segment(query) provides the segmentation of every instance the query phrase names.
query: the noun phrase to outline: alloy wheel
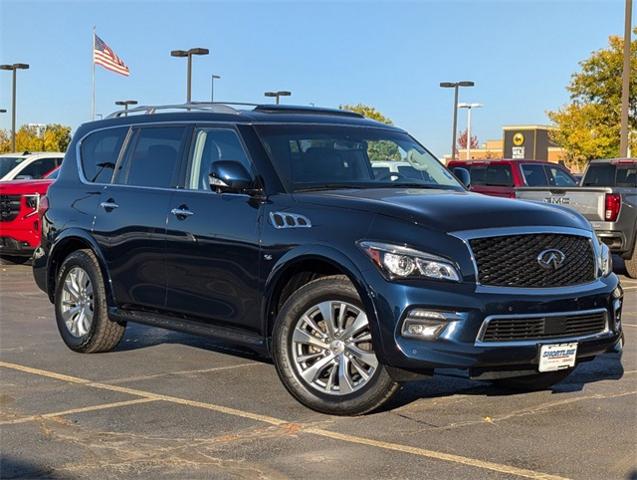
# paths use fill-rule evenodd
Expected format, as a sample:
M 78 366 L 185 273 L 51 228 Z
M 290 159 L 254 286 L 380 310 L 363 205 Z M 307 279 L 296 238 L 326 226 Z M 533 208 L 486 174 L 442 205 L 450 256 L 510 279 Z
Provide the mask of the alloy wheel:
M 61 303 L 61 314 L 68 331 L 73 336 L 78 338 L 87 334 L 90 330 L 93 321 L 94 313 L 94 297 L 93 286 L 89 276 L 85 270 L 79 267 L 75 266 L 68 271 L 64 280 Z

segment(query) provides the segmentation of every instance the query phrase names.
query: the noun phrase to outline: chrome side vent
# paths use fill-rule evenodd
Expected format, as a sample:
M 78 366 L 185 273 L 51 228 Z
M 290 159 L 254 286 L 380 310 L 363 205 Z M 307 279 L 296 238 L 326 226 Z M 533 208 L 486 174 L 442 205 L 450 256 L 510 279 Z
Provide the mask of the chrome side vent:
M 273 226 L 278 229 L 293 228 L 309 228 L 312 226 L 310 220 L 306 217 L 302 215 L 292 213 L 280 212 L 270 212 L 270 220 Z

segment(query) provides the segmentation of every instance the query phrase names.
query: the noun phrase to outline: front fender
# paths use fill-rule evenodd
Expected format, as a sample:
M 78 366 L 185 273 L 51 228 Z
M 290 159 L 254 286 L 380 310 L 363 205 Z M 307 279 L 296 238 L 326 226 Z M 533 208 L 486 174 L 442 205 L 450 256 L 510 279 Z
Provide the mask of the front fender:
M 320 261 L 330 264 L 348 277 L 357 291 L 368 317 L 372 334 L 372 342 L 379 359 L 383 358 L 382 352 L 384 351 L 377 312 L 374 301 L 375 296 L 374 291 L 364 278 L 360 268 L 344 253 L 330 246 L 320 244 L 318 245 L 303 245 L 291 249 L 279 258 L 269 273 L 265 282 L 264 300 L 262 308 L 263 330 L 267 336 L 273 299 L 279 283 L 288 271 L 295 268 L 299 263 L 307 261 Z

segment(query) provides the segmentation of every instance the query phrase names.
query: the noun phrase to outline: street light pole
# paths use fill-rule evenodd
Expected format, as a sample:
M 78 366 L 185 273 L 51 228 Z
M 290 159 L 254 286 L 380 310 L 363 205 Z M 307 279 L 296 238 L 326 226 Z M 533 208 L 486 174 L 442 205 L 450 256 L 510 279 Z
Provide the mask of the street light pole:
M 277 106 L 280 102 L 280 97 L 285 96 L 291 96 L 291 92 L 289 91 L 266 91 L 268 92 L 264 92 L 264 96 L 269 97 L 275 97 L 276 99 Z
M 186 51 L 184 50 L 175 50 L 171 51 L 171 56 L 176 57 L 187 57 L 187 103 L 191 103 L 192 99 L 191 91 L 192 69 L 192 55 L 208 55 L 210 50 L 203 48 L 192 48 Z
M 17 69 L 29 69 L 29 64 L 16 63 L 11 65 L 7 64 L 3 65 L 0 65 L 0 70 L 5 70 L 12 71 L 12 151 L 16 152 L 16 91 Z
M 466 160 L 471 160 L 471 128 L 472 108 L 478 108 L 482 107 L 482 104 L 476 103 L 459 103 L 458 108 L 467 108 L 467 148 L 466 146 L 467 153 Z
M 457 119 L 458 101 L 459 87 L 472 87 L 476 84 L 472 81 L 460 81 L 458 82 L 441 82 L 439 87 L 446 88 L 454 88 L 454 95 L 453 118 L 452 148 L 452 160 L 455 160 L 456 158 Z
M 222 78 L 218 75 L 212 74 L 211 79 L 211 103 L 215 102 L 214 101 L 214 81 L 215 79 L 219 79 Z
M 137 105 L 139 101 L 133 100 L 124 100 L 120 101 L 116 101 L 115 104 L 119 106 L 123 106 L 124 108 L 124 116 L 127 116 L 128 112 L 128 109 L 129 105 Z
M 624 37 L 623 60 L 622 86 L 621 101 L 620 140 L 620 157 L 627 157 L 629 136 L 629 127 L 628 123 L 629 117 L 628 113 L 629 107 L 630 69 L 631 65 L 631 33 L 632 5 L 632 0 L 626 0 L 625 7 L 625 24 Z

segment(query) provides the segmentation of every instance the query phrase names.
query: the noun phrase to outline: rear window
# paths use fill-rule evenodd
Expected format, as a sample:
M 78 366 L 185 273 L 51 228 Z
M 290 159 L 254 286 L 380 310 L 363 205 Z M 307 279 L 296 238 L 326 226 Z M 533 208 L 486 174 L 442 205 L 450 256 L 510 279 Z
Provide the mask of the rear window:
M 487 166 L 469 166 L 469 169 L 471 177 L 471 185 L 497 186 L 513 186 L 513 181 L 510 165 L 489 165 Z
M 116 128 L 99 131 L 91 134 L 82 141 L 81 148 L 81 162 L 84 175 L 87 181 L 98 183 L 110 183 L 113 173 L 120 151 L 129 127 Z
M 583 186 L 600 187 L 633 187 L 637 186 L 637 164 L 620 165 L 610 164 L 591 164 L 588 169 L 582 183 Z

